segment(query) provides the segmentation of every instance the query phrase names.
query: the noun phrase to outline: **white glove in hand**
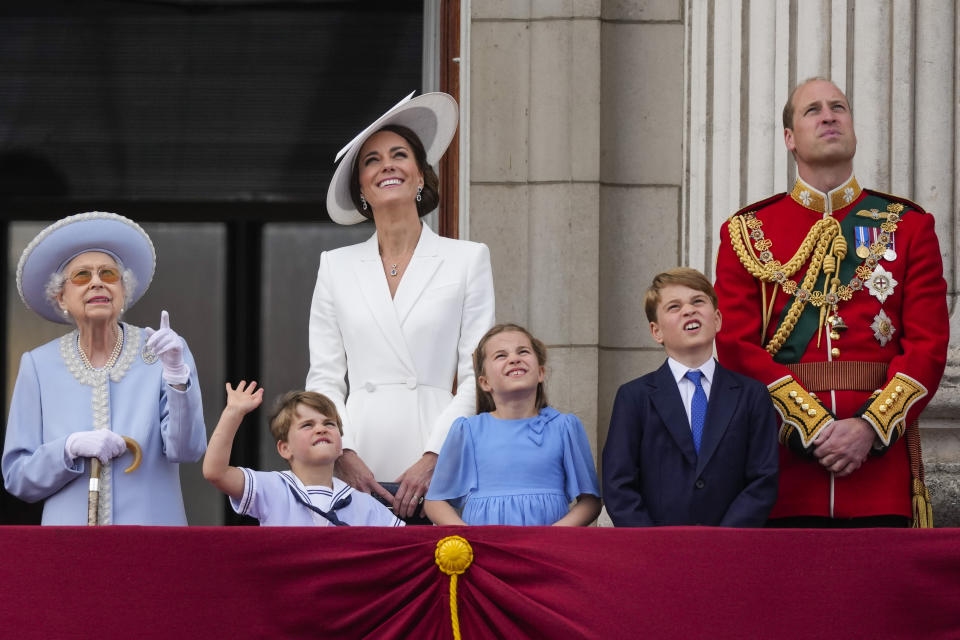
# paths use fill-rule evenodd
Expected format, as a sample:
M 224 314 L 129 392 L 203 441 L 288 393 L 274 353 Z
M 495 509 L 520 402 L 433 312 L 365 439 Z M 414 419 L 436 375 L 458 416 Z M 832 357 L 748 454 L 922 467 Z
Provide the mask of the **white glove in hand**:
M 160 358 L 163 369 L 163 380 L 172 385 L 185 384 L 189 381 L 190 369 L 183 359 L 183 342 L 179 335 L 169 327 L 169 313 L 165 309 L 161 315 L 160 329 L 155 331 L 151 328 L 146 328 L 147 342 L 147 347 Z
M 96 457 L 104 464 L 108 463 L 111 459 L 120 455 L 126 450 L 126 444 L 122 437 L 107 429 L 74 432 L 66 438 L 65 449 L 68 456 L 73 460 L 79 457 L 86 458 Z

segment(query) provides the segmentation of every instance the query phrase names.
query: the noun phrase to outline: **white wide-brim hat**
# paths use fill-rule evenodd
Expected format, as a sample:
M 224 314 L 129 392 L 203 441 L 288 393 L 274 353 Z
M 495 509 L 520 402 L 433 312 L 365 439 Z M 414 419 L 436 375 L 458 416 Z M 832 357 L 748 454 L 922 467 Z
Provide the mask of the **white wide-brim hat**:
M 411 93 L 358 134 L 336 155 L 335 162 L 340 161 L 335 171 L 327 192 L 326 204 L 329 215 L 336 222 L 343 225 L 352 225 L 367 219 L 358 212 L 350 194 L 350 180 L 357 154 L 364 143 L 371 135 L 390 124 L 402 125 L 412 130 L 417 135 L 424 147 L 428 164 L 434 167 L 446 150 L 456 131 L 459 115 L 459 110 L 456 100 L 446 93 L 434 92 L 413 98 Z
M 46 287 L 52 274 L 59 273 L 74 257 L 87 252 L 103 252 L 117 260 L 124 268 L 132 271 L 136 279 L 135 291 L 125 291 L 125 308 L 129 309 L 147 290 L 154 274 L 156 262 L 156 253 L 152 242 L 146 232 L 132 220 L 114 213 L 102 212 L 87 212 L 63 218 L 42 230 L 25 248 L 18 263 L 16 275 L 18 292 L 27 307 L 41 316 L 53 322 L 64 324 L 70 323 L 51 303 L 46 294 Z

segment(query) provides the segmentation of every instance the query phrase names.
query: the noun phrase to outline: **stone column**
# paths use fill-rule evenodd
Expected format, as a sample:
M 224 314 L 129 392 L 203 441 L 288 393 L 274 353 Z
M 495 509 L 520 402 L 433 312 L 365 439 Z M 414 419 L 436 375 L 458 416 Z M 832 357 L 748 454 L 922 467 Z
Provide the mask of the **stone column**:
M 684 232 L 691 225 L 702 224 L 702 218 L 688 219 L 682 216 L 681 199 L 684 171 L 684 29 L 680 2 L 606 1 L 602 3 L 602 62 L 600 150 L 600 261 L 599 338 L 600 352 L 598 397 L 600 442 L 605 441 L 614 398 L 619 385 L 659 367 L 665 358 L 662 348 L 652 339 L 643 306 L 643 295 L 656 273 L 687 262 Z
M 599 217 L 600 10 L 598 1 L 570 0 L 473 0 L 470 4 L 469 65 L 470 75 L 469 238 L 490 246 L 496 291 L 498 322 L 513 322 L 524 326 L 549 346 L 547 394 L 554 407 L 581 417 L 596 455 L 599 451 L 597 428 Z

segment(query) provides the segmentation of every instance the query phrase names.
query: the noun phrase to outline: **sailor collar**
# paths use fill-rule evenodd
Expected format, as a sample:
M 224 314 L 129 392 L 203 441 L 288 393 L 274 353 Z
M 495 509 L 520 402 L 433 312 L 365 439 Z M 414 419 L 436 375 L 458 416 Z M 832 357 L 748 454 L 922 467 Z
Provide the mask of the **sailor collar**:
M 280 471 L 281 476 L 298 500 L 305 505 L 313 504 L 310 497 L 308 489 L 298 477 L 290 471 Z M 329 495 L 329 504 L 334 505 L 348 496 L 354 491 L 352 487 L 338 478 L 333 477 L 333 489 L 322 488 L 318 493 L 326 499 Z
M 792 190 L 790 196 L 794 201 L 806 208 L 827 216 L 835 211 L 851 204 L 861 195 L 862 188 L 852 174 L 849 179 L 839 186 L 827 193 L 823 193 L 805 182 L 802 178 L 798 177 Z

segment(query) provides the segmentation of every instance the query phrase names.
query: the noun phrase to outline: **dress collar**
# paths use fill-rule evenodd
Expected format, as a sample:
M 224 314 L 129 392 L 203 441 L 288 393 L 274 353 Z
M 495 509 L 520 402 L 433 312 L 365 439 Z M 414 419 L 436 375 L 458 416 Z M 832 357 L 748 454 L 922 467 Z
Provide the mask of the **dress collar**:
M 790 194 L 791 198 L 803 207 L 817 212 L 826 216 L 854 202 L 860 196 L 862 189 L 853 174 L 850 178 L 840 185 L 827 193 L 823 193 L 807 183 L 802 178 L 798 177 Z

